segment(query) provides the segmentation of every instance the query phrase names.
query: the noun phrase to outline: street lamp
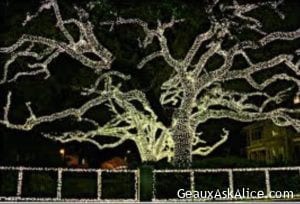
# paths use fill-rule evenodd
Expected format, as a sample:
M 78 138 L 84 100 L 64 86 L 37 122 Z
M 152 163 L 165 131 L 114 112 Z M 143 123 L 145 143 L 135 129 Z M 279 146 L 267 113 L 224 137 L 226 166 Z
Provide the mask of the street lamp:
M 62 147 L 59 151 L 60 156 L 61 154 L 61 159 L 64 164 L 65 153 L 65 149 L 63 148 Z
M 293 104 L 300 104 L 300 95 L 296 95 L 294 98 L 293 102 L 295 103 Z
M 65 148 L 64 150 L 63 148 L 59 150 L 60 155 L 63 157 L 65 154 Z

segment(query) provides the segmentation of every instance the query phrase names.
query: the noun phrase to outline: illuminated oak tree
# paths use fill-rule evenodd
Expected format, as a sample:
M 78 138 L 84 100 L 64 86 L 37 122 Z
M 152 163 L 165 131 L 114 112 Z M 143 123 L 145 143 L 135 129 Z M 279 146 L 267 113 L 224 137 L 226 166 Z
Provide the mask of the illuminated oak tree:
M 87 132 L 77 130 L 69 132 L 65 132 L 59 135 L 53 134 L 43 133 L 43 136 L 64 143 L 74 141 L 91 143 L 97 146 L 101 150 L 107 148 L 114 148 L 128 140 L 134 141 L 138 149 L 142 161 L 156 161 L 166 158 L 171 161 L 174 144 L 169 129 L 156 119 L 157 117 L 150 107 L 146 99 L 145 94 L 137 90 L 126 92 L 120 90 L 121 84 L 114 82 L 114 78 L 119 78 L 123 80 L 127 80 L 131 78 L 117 71 L 111 71 L 103 72 L 110 69 L 113 58 L 112 53 L 99 42 L 94 34 L 93 29 L 94 25 L 87 19 L 89 15 L 85 10 L 75 7 L 78 13 L 79 19 L 73 19 L 63 20 L 56 0 L 50 0 L 44 2 L 36 14 L 32 15 L 28 14 L 26 19 L 23 24 L 24 26 L 34 18 L 38 17 L 39 13 L 45 10 L 53 9 L 56 17 L 58 29 L 62 32 L 67 41 L 60 41 L 39 36 L 24 34 L 16 43 L 9 47 L 0 48 L 0 53 L 9 53 L 10 57 L 4 65 L 2 78 L 0 84 L 15 82 L 21 77 L 41 75 L 46 79 L 50 76 L 48 65 L 61 54 L 65 53 L 85 66 L 94 70 L 95 74 L 99 76 L 93 87 L 87 88 L 82 87 L 82 95 L 95 95 L 93 99 L 88 101 L 79 108 L 72 108 L 44 116 L 37 116 L 31 106 L 31 102 L 26 102 L 29 115 L 24 124 L 15 124 L 9 121 L 9 114 L 11 107 L 11 101 L 12 93 L 8 92 L 6 105 L 4 108 L 4 115 L 0 123 L 9 128 L 18 130 L 29 131 L 40 124 L 47 123 L 62 119 L 71 117 L 76 119 L 80 122 L 83 121 L 89 123 L 95 127 L 95 128 Z M 84 116 L 90 109 L 105 104 L 113 115 L 112 119 L 102 126 L 96 121 L 90 118 Z M 28 71 L 18 72 L 9 78 L 9 72 L 12 64 L 18 57 L 25 57 L 38 61 L 32 64 L 28 63 Z M 69 23 L 76 26 L 80 33 L 79 39 L 76 41 L 66 27 Z M 102 144 L 104 139 L 113 137 L 115 142 L 110 142 L 106 144 Z M 97 56 L 100 60 L 95 60 L 90 58 L 85 55 L 91 53 Z M 44 50 L 37 52 L 33 48 L 43 45 Z M 139 103 L 143 108 L 143 111 L 135 107 L 133 103 Z M 101 137 L 99 141 L 97 137 Z M 24 51 L 24 46 L 27 46 Z
M 5 64 L 1 83 L 14 82 L 21 76 L 45 74 L 45 78 L 49 77 L 50 73 L 47 68 L 48 64 L 61 53 L 65 53 L 86 66 L 94 70 L 99 77 L 93 87 L 83 89 L 82 95 L 96 95 L 78 108 L 72 108 L 45 116 L 36 116 L 30 105 L 30 101 L 26 103 L 30 115 L 24 124 L 15 124 L 10 121 L 8 116 L 10 111 L 12 92 L 8 93 L 6 106 L 4 108 L 4 116 L 0 123 L 9 128 L 28 131 L 38 125 L 69 117 L 74 117 L 80 121 L 85 121 L 92 124 L 95 128 L 86 132 L 78 130 L 59 134 L 42 134 L 46 137 L 65 143 L 70 141 L 89 142 L 95 145 L 100 149 L 116 147 L 128 139 L 134 141 L 139 151 L 142 161 L 156 161 L 166 158 L 178 166 L 189 166 L 193 155 L 207 156 L 228 139 L 229 131 L 224 128 L 217 142 L 209 144 L 201 138 L 202 132 L 199 132 L 199 127 L 210 119 L 222 119 L 227 118 L 243 122 L 270 120 L 275 124 L 282 127 L 291 126 L 300 133 L 299 109 L 290 109 L 285 106 L 286 95 L 293 92 L 293 87 L 279 91 L 275 94 L 267 93 L 266 88 L 279 81 L 288 81 L 294 84 L 297 90 L 296 95 L 300 94 L 299 66 L 300 62 L 297 58 L 297 50 L 292 54 L 279 54 L 267 60 L 256 62 L 247 54 L 249 51 L 258 50 L 275 41 L 291 41 L 300 38 L 300 30 L 288 32 L 279 32 L 268 33 L 264 31 L 262 24 L 259 20 L 247 14 L 260 7 L 269 7 L 284 20 L 284 15 L 279 11 L 278 7 L 283 1 L 252 4 L 240 4 L 234 0 L 232 5 L 223 4 L 216 0 L 210 0 L 206 10 L 210 23 L 209 30 L 196 36 L 190 48 L 183 59 L 177 59 L 173 57 L 168 46 L 168 40 L 165 34 L 167 29 L 174 29 L 174 24 L 184 23 L 184 19 L 177 20 L 173 17 L 169 23 L 164 23 L 158 20 L 156 28 L 150 28 L 147 22 L 140 19 L 125 19 L 118 16 L 116 20 L 101 22 L 99 26 L 109 25 L 112 32 L 115 26 L 134 24 L 140 26 L 145 33 L 145 38 L 139 41 L 140 47 L 144 48 L 153 43 L 154 38 L 158 40 L 160 49 L 141 59 L 136 68 L 142 68 L 149 62 L 161 57 L 174 70 L 174 74 L 162 84 L 160 101 L 162 106 L 173 106 L 174 110 L 171 125 L 167 126 L 159 120 L 146 98 L 144 93 L 138 90 L 122 91 L 122 83 L 116 83 L 115 77 L 130 81 L 130 77 L 116 71 L 110 71 L 113 59 L 113 54 L 99 42 L 93 32 L 93 24 L 87 20 L 89 14 L 78 7 L 79 20 L 74 19 L 62 20 L 56 1 L 52 0 L 44 3 L 36 14 L 32 16 L 28 15 L 25 24 L 45 9 L 53 9 L 57 20 L 57 26 L 67 39 L 68 43 L 38 36 L 24 35 L 12 46 L 0 49 L 0 52 L 11 54 L 11 58 Z M 105 104 L 113 115 L 112 119 L 103 125 L 92 119 L 85 117 L 85 113 L 92 108 Z M 9 79 L 7 74 L 12 63 L 20 56 L 34 58 L 39 62 L 32 64 L 28 64 L 28 71 L 18 73 Z M 252 92 L 240 92 L 224 88 L 225 83 L 239 79 L 242 79 L 253 88 Z M 260 35 L 261 39 L 254 41 L 239 41 L 231 31 L 236 28 L 242 33 L 244 28 Z M 258 72 L 271 69 L 279 65 L 284 66 L 290 72 L 276 72 L 268 78 L 262 81 L 256 80 L 254 76 Z M 215 56 L 223 57 L 223 65 L 212 70 L 206 68 L 207 62 Z M 76 42 L 65 27 L 66 24 L 73 24 L 77 26 L 80 32 L 80 39 Z M 247 67 L 240 69 L 232 69 L 237 56 L 243 57 L 247 63 Z M 99 139 L 108 137 L 116 138 L 116 142 L 104 144 L 98 143 Z M 38 43 L 46 46 L 45 50 L 39 53 L 31 51 Z M 84 54 L 93 52 L 102 60 L 96 61 L 89 58 Z M 229 39 L 236 43 L 228 48 L 224 48 L 223 43 Z M 197 54 L 204 45 L 206 51 L 197 58 Z M 216 11 L 225 13 L 221 17 L 214 14 Z M 32 43 L 24 50 L 23 43 Z M 140 104 L 142 108 L 137 108 L 136 103 Z M 260 102 L 255 101 L 258 97 Z

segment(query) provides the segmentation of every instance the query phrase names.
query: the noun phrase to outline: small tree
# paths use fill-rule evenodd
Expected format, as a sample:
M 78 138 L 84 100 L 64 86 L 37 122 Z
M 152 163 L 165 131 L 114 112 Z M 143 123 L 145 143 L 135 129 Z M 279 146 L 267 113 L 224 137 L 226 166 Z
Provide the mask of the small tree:
M 255 62 L 246 54 L 250 50 L 257 50 L 275 41 L 290 41 L 300 38 L 300 31 L 267 33 L 263 30 L 261 22 L 257 19 L 246 15 L 251 11 L 264 6 L 271 7 L 283 20 L 284 16 L 277 8 L 282 2 L 268 2 L 253 4 L 240 4 L 234 0 L 232 5 L 222 4 L 215 0 L 208 4 L 206 11 L 210 22 L 210 27 L 208 31 L 197 36 L 183 59 L 175 59 L 170 52 L 165 31 L 172 28 L 176 23 L 183 23 L 184 19 L 177 20 L 173 17 L 169 23 L 164 23 L 158 20 L 157 27 L 153 29 L 149 27 L 147 22 L 137 19 L 126 19 L 119 17 L 115 20 L 100 23 L 101 26 L 110 25 L 111 32 L 115 26 L 123 24 L 134 24 L 142 27 L 146 35 L 144 41 L 139 41 L 141 47 L 145 48 L 152 43 L 154 39 L 158 40 L 160 49 L 143 58 L 137 67 L 142 68 L 150 61 L 160 57 L 174 70 L 174 74 L 162 85 L 160 101 L 162 105 L 170 105 L 174 107 L 171 126 L 167 126 L 159 120 L 149 104 L 143 92 L 136 90 L 126 92 L 121 90 L 121 84 L 116 84 L 115 77 L 128 81 L 130 77 L 115 71 L 104 71 L 110 69 L 113 59 L 113 54 L 99 42 L 93 32 L 93 25 L 88 19 L 88 13 L 78 7 L 79 20 L 74 19 L 62 20 L 56 0 L 49 0 L 42 5 L 36 15 L 27 17 L 25 24 L 43 10 L 53 8 L 55 13 L 58 27 L 68 41 L 67 43 L 38 36 L 24 35 L 12 46 L 0 49 L 1 53 L 10 53 L 11 57 L 5 64 L 3 77 L 0 83 L 15 82 L 20 76 L 44 74 L 49 78 L 50 74 L 47 68 L 48 64 L 60 54 L 65 53 L 95 71 L 99 76 L 93 87 L 84 89 L 83 95 L 93 95 L 97 96 L 78 108 L 72 108 L 45 116 L 36 116 L 30 105 L 30 102 L 26 103 L 30 115 L 24 124 L 14 124 L 9 121 L 8 115 L 10 110 L 12 92 L 8 93 L 6 105 L 4 109 L 4 117 L 0 122 L 9 128 L 28 131 L 40 124 L 72 116 L 80 121 L 84 120 L 94 125 L 95 129 L 85 132 L 78 130 L 57 135 L 43 134 L 45 137 L 63 142 L 78 141 L 84 141 L 92 143 L 100 149 L 116 147 L 128 139 L 134 141 L 139 151 L 142 161 L 156 161 L 166 158 L 173 161 L 175 165 L 185 167 L 189 166 L 192 160 L 192 155 L 208 155 L 227 140 L 230 131 L 224 129 L 217 143 L 207 145 L 197 128 L 210 119 L 217 119 L 228 118 L 243 122 L 270 120 L 278 126 L 291 126 L 300 133 L 299 109 L 290 109 L 284 106 L 285 94 L 294 92 L 292 88 L 285 89 L 271 95 L 264 89 L 279 80 L 289 81 L 295 84 L 297 88 L 297 94 L 300 94 L 299 63 L 293 54 L 279 54 L 267 60 Z M 96 121 L 84 116 L 89 109 L 102 104 L 106 104 L 114 117 L 102 126 Z M 6 77 L 10 66 L 19 56 L 31 57 L 40 62 L 28 65 L 28 71 L 18 73 L 11 78 Z M 236 91 L 225 89 L 224 84 L 237 79 L 244 79 L 255 91 L 243 93 Z M 283 65 L 294 74 L 280 73 L 275 73 L 267 79 L 260 81 L 256 80 L 254 76 L 258 72 L 270 69 L 278 65 Z M 235 29 L 242 30 L 248 29 L 262 36 L 259 41 L 239 41 L 231 31 Z M 223 64 L 213 70 L 208 70 L 206 66 L 208 61 L 215 56 L 223 57 Z M 65 27 L 66 24 L 73 24 L 77 26 L 80 32 L 80 39 L 76 42 Z M 233 69 L 233 63 L 237 56 L 242 56 L 247 63 L 247 67 L 243 69 Z M 99 143 L 96 137 L 102 138 L 111 137 L 117 138 L 116 142 L 105 144 Z M 46 49 L 38 53 L 31 50 L 38 44 L 46 45 Z M 86 53 L 93 53 L 102 60 L 93 60 L 85 56 Z M 199 58 L 195 56 L 206 43 L 205 51 Z M 224 48 L 223 43 L 228 40 L 234 43 L 228 48 Z M 21 46 L 26 42 L 32 43 L 24 50 Z M 213 14 L 217 11 L 225 14 L 220 17 Z M 260 102 L 253 101 L 260 97 Z M 142 108 L 137 107 L 138 102 Z

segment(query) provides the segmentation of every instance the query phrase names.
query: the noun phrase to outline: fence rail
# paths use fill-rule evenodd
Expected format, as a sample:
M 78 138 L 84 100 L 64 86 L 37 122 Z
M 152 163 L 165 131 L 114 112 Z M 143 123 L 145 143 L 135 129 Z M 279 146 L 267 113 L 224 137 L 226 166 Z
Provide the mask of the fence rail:
M 96 169 L 81 169 L 59 168 L 37 167 L 12 167 L 0 166 L 0 171 L 17 171 L 18 175 L 17 180 L 17 185 L 16 196 L 0 196 L 0 200 L 9 201 L 65 201 L 70 202 L 74 201 L 91 202 L 105 202 L 109 201 L 114 202 L 139 202 L 138 194 L 139 196 L 138 188 L 139 170 L 118 169 L 114 170 Z M 62 198 L 62 192 L 63 174 L 64 172 L 85 173 L 97 173 L 97 198 L 86 199 L 68 198 Z M 102 199 L 102 172 L 111 173 L 131 173 L 135 175 L 135 193 L 134 198 L 130 199 Z M 56 193 L 56 197 L 22 197 L 23 180 L 23 176 L 24 172 L 57 172 Z
M 263 172 L 264 174 L 264 180 L 266 191 L 266 195 L 270 195 L 271 190 L 272 190 L 271 186 L 270 177 L 270 172 L 283 171 L 298 171 L 300 177 L 300 166 L 296 166 L 294 167 L 275 167 L 253 168 L 235 168 L 229 169 L 231 168 L 213 169 L 176 169 L 154 170 L 153 173 L 153 196 L 152 201 L 160 202 L 179 201 L 183 201 L 183 199 L 158 199 L 156 195 L 156 175 L 162 173 L 172 173 L 176 174 L 181 173 L 189 173 L 190 177 L 190 190 L 195 190 L 195 173 L 227 173 L 228 177 L 228 186 L 230 191 L 234 191 L 234 172 Z M 300 193 L 297 193 L 295 195 L 294 193 L 294 198 L 300 198 Z M 268 196 L 264 196 L 266 197 L 261 197 L 261 199 L 266 199 L 271 198 Z M 190 199 L 185 199 L 185 201 L 193 201 Z M 226 200 L 231 200 L 229 199 L 223 199 Z M 207 199 L 202 199 L 205 200 Z M 299 191 L 300 192 L 300 188 Z
M 117 202 L 140 202 L 140 169 L 135 170 L 123 169 L 115 170 L 93 169 L 79 169 L 59 168 L 37 167 L 12 167 L 0 166 L 0 171 L 17 171 L 17 176 L 16 195 L 10 196 L 6 196 L 0 195 L 0 201 L 48 201 L 63 201 L 96 202 L 104 202 L 108 201 Z M 177 174 L 184 173 L 188 174 L 190 185 L 190 190 L 194 191 L 196 186 L 195 179 L 195 174 L 216 173 L 226 173 L 228 177 L 228 188 L 234 192 L 234 172 L 262 172 L 264 175 L 264 181 L 262 182 L 266 190 L 266 196 L 272 191 L 271 181 L 272 177 L 269 173 L 279 171 L 296 171 L 300 174 L 300 166 L 296 167 L 276 167 L 254 168 L 240 168 L 204 169 L 161 169 L 153 170 L 152 193 L 152 201 L 158 202 L 181 201 L 185 200 L 179 198 L 165 199 L 157 198 L 156 194 L 157 190 L 156 188 L 157 184 L 156 178 L 158 174 L 166 173 Z M 81 198 L 64 198 L 62 195 L 63 181 L 65 172 L 84 173 L 96 173 L 97 187 L 97 194 L 95 198 L 79 199 Z M 23 195 L 24 176 L 24 172 L 55 172 L 57 176 L 56 187 L 56 197 L 27 197 Z M 111 174 L 116 173 L 123 173 L 134 174 L 134 197 L 129 199 L 108 199 L 102 198 L 102 187 L 103 173 L 107 173 Z M 300 198 L 299 191 L 298 194 L 294 194 L 294 198 Z M 189 199 L 185 201 L 193 201 Z

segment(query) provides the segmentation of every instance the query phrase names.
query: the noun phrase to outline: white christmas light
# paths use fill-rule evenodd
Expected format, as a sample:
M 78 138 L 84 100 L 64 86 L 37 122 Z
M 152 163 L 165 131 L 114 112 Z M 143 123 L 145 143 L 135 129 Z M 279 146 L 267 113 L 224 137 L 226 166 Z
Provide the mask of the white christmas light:
M 40 167 L 24 167 L 4 166 L 0 166 L 0 171 L 18 171 L 18 175 L 17 196 L 0 196 L 0 199 L 7 201 L 40 201 L 44 202 L 48 201 L 83 202 L 139 202 L 138 191 L 139 191 L 138 184 L 140 175 L 138 170 L 132 170 L 128 169 L 116 170 L 92 169 L 74 169 L 62 168 Z M 292 167 L 274 167 L 252 168 L 237 168 L 229 169 L 231 168 L 198 169 L 165 169 L 153 170 L 153 197 L 153 201 L 160 202 L 169 202 L 173 201 L 182 202 L 185 200 L 183 199 L 160 199 L 156 197 L 156 175 L 160 173 L 173 173 L 171 174 L 189 173 L 190 177 L 191 185 L 191 189 L 195 189 L 195 173 L 228 173 L 229 186 L 233 191 L 233 184 L 234 180 L 233 173 L 236 172 L 264 172 L 265 178 L 266 192 L 271 192 L 270 172 L 283 171 L 300 171 L 300 166 L 294 166 Z M 61 189 L 63 180 L 62 173 L 65 172 L 90 173 L 97 173 L 97 187 L 98 191 L 96 199 L 71 199 L 61 198 Z M 23 184 L 23 171 L 35 171 L 56 172 L 58 173 L 57 186 L 57 197 L 53 198 L 23 197 L 21 189 Z M 102 176 L 101 176 L 103 172 L 110 173 L 133 173 L 135 176 L 135 199 L 101 199 L 102 189 L 101 185 Z M 295 194 L 294 197 L 296 198 L 300 197 L 300 194 Z M 191 201 L 187 199 L 186 201 Z
M 29 201 L 34 202 L 32 201 L 51 202 L 56 201 L 56 202 L 60 201 L 69 202 L 138 202 L 139 198 L 138 199 L 138 194 L 139 170 L 122 169 L 120 170 L 92 169 L 73 169 L 63 168 L 41 167 L 24 167 L 4 166 L 0 166 L 0 171 L 18 171 L 17 186 L 17 191 L 16 196 L 0 196 L 0 200 L 11 201 Z M 87 173 L 97 173 L 97 198 L 84 199 L 80 198 L 62 198 L 62 193 L 63 174 L 64 172 Z M 57 178 L 56 190 L 57 194 L 56 197 L 41 198 L 37 197 L 22 197 L 23 175 L 24 171 L 27 172 L 41 172 L 39 171 L 48 172 L 57 172 L 58 177 Z M 101 176 L 103 172 L 110 173 L 108 174 L 117 173 L 134 174 L 135 192 L 134 198 L 126 199 L 101 199 L 102 189 L 102 176 Z
M 268 199 L 271 191 L 270 174 L 270 172 L 283 171 L 300 171 L 300 167 L 299 166 L 295 166 L 293 167 L 273 167 L 251 168 L 234 168 L 232 169 L 228 168 L 200 169 L 166 169 L 154 170 L 153 173 L 153 194 L 152 201 L 160 203 L 161 202 L 173 202 L 196 201 L 206 201 L 210 199 L 206 199 L 198 200 L 172 198 L 170 199 L 161 198 L 157 198 L 156 193 L 156 183 L 157 185 L 156 176 L 157 174 L 166 173 L 179 174 L 186 173 L 190 173 L 191 189 L 184 189 L 187 190 L 195 190 L 195 173 L 199 173 L 203 174 L 210 173 L 227 173 L 228 175 L 228 186 L 231 191 L 234 192 L 235 190 L 233 185 L 234 181 L 233 173 L 236 172 L 240 172 L 244 173 L 249 172 L 263 172 L 265 176 L 266 197 L 260 197 L 260 199 Z M 294 194 L 294 198 L 296 198 L 300 197 L 300 196 L 299 192 L 298 194 Z M 231 198 L 229 197 L 221 200 L 231 200 Z M 250 199 L 241 197 L 241 200 L 246 199 L 244 200 Z
M 46 137 L 64 143 L 72 141 L 87 142 L 95 145 L 100 149 L 113 148 L 128 140 L 134 141 L 138 149 L 142 161 L 156 161 L 166 158 L 169 162 L 173 161 L 177 166 L 190 166 L 192 155 L 206 156 L 226 142 L 230 133 L 225 128 L 214 144 L 207 144 L 201 137 L 202 133 L 197 132 L 197 128 L 210 119 L 219 119 L 228 118 L 243 122 L 270 120 L 278 126 L 291 126 L 300 133 L 300 120 L 296 117 L 300 109 L 290 109 L 280 106 L 286 94 L 292 90 L 291 88 L 280 91 L 274 95 L 267 94 L 264 89 L 271 84 L 279 80 L 294 82 L 300 94 L 299 66 L 300 62 L 293 59 L 299 53 L 299 49 L 293 54 L 280 54 L 264 61 L 255 62 L 247 55 L 247 50 L 256 50 L 278 40 L 290 41 L 300 38 L 300 31 L 266 33 L 262 28 L 261 22 L 254 17 L 246 16 L 249 12 L 265 5 L 273 9 L 283 20 L 284 16 L 277 8 L 283 1 L 241 5 L 235 0 L 232 5 L 223 6 L 218 0 L 212 2 L 206 9 L 211 25 L 207 32 L 197 35 L 192 45 L 183 59 L 175 59 L 170 52 L 165 34 L 166 29 L 172 29 L 175 24 L 184 22 L 184 20 L 172 18 L 170 22 L 164 23 L 158 20 L 156 28 L 149 28 L 148 23 L 140 19 L 126 19 L 119 17 L 114 21 L 100 22 L 101 26 L 110 25 L 110 32 L 118 25 L 135 24 L 141 26 L 146 35 L 144 40 L 138 39 L 139 45 L 145 48 L 152 43 L 154 38 L 158 40 L 160 49 L 143 58 L 137 67 L 142 68 L 150 61 L 162 57 L 168 65 L 174 69 L 174 73 L 161 87 L 162 93 L 160 99 L 161 104 L 174 106 L 174 112 L 171 125 L 167 126 L 159 121 L 147 100 L 145 94 L 138 90 L 133 90 L 126 92 L 121 91 L 120 84 L 115 84 L 113 78 L 118 77 L 127 81 L 130 77 L 115 71 L 106 72 L 99 77 L 93 87 L 84 89 L 82 95 L 94 94 L 95 98 L 91 99 L 78 108 L 71 108 L 45 116 L 37 116 L 31 108 L 30 102 L 25 103 L 30 115 L 23 124 L 13 124 L 8 117 L 11 106 L 12 92 L 7 93 L 7 102 L 4 108 L 4 116 L 0 123 L 9 128 L 27 131 L 32 130 L 35 126 L 72 116 L 79 121 L 85 121 L 90 123 L 96 128 L 86 132 L 77 130 L 60 134 L 42 134 Z M 58 29 L 62 32 L 68 42 L 63 42 L 39 36 L 24 34 L 14 45 L 4 48 L 0 48 L 0 53 L 6 53 L 11 54 L 11 58 L 7 60 L 4 66 L 3 76 L 0 84 L 15 81 L 21 76 L 30 76 L 45 73 L 46 79 L 50 74 L 47 66 L 63 52 L 98 73 L 104 69 L 110 69 L 113 59 L 113 55 L 109 50 L 99 43 L 93 31 L 93 24 L 87 20 L 89 15 L 85 10 L 75 7 L 80 20 L 74 19 L 63 20 L 56 0 L 49 0 L 44 2 L 36 14 L 28 16 L 22 25 L 25 25 L 45 9 L 54 9 Z M 246 28 L 263 35 L 259 41 L 239 41 L 229 49 L 222 48 L 222 44 L 226 38 L 236 39 L 230 31 L 233 27 Z M 85 118 L 85 113 L 92 108 L 102 104 L 106 105 L 113 115 L 112 119 L 103 125 L 89 118 Z M 12 78 L 8 78 L 9 66 L 19 57 L 30 57 L 42 62 L 27 65 L 30 70 L 16 73 Z M 257 91 L 247 93 L 225 90 L 221 84 L 238 79 L 243 79 Z M 295 74 L 278 73 L 259 83 L 252 77 L 257 72 L 270 69 L 281 64 Z M 219 55 L 224 59 L 224 63 L 217 69 L 210 71 L 205 69 L 207 62 L 215 55 Z M 241 70 L 233 70 L 232 65 L 237 55 L 242 56 L 248 64 L 246 68 Z M 75 41 L 71 34 L 66 28 L 66 24 L 73 24 L 78 27 L 80 34 L 79 40 Z M 231 16 L 218 19 L 213 13 L 214 8 L 219 5 L 221 11 L 232 12 Z M 105 144 L 99 143 L 96 138 L 114 137 L 118 140 L 113 143 Z M 192 64 L 197 52 L 206 43 L 206 50 L 194 64 Z M 39 43 L 48 47 L 42 52 L 36 52 L 32 49 Z M 85 56 L 86 53 L 95 53 L 101 60 L 92 60 Z M 255 97 L 260 97 L 264 102 L 259 105 L 249 102 Z M 32 43 L 24 50 L 19 50 L 26 41 Z M 142 104 L 143 110 L 136 109 L 134 102 Z M 233 19 L 242 19 L 244 23 L 240 26 L 239 22 Z M 101 83 L 105 84 L 104 88 L 99 88 Z M 124 110 L 120 112 L 116 107 Z M 221 107 L 215 110 L 215 106 Z
M 16 43 L 9 47 L 0 48 L 0 53 L 11 53 L 11 57 L 4 66 L 4 71 L 2 79 L 0 80 L 0 84 L 16 81 L 20 76 L 31 76 L 44 73 L 46 79 L 49 77 L 50 73 L 48 69 L 49 64 L 62 53 L 65 53 L 82 63 L 84 65 L 98 72 L 104 69 L 109 69 L 113 59 L 112 58 L 112 53 L 99 43 L 93 32 L 93 25 L 90 21 L 84 22 L 74 19 L 63 20 L 56 0 L 47 0 L 42 4 L 37 13 L 33 15 L 27 14 L 27 17 L 22 26 L 24 26 L 35 17 L 38 17 L 39 13 L 47 9 L 53 9 L 56 17 L 58 29 L 62 32 L 64 36 L 68 41 L 67 43 L 62 41 L 39 36 L 24 34 Z M 33 64 L 28 64 L 29 70 L 15 74 L 12 78 L 8 78 L 8 74 L 10 66 L 18 57 L 32 57 L 38 61 L 42 60 L 44 62 L 37 62 Z M 73 24 L 78 27 L 80 34 L 79 40 L 76 42 L 64 25 Z M 89 58 L 83 55 L 86 53 L 93 53 L 101 59 L 97 61 L 89 59 Z M 48 47 L 41 52 L 32 51 L 35 46 L 42 45 Z M 17 51 L 23 44 L 28 42 L 32 43 L 23 51 Z M 83 18 L 82 10 L 78 10 L 79 19 Z
M 292 89 L 282 90 L 275 95 L 271 96 L 264 92 L 264 88 L 278 80 L 284 80 L 294 82 L 300 91 L 300 82 L 299 78 L 282 73 L 272 76 L 261 83 L 256 82 L 252 75 L 259 71 L 269 69 L 280 64 L 284 64 L 297 75 L 300 75 L 299 67 L 300 60 L 296 63 L 293 62 L 294 55 L 286 54 L 281 54 L 271 59 L 262 62 L 254 63 L 247 54 L 246 49 L 251 49 L 255 50 L 277 40 L 294 40 L 300 38 L 300 30 L 289 32 L 276 32 L 268 34 L 262 30 L 262 25 L 259 20 L 252 17 L 247 16 L 247 13 L 263 6 L 267 6 L 273 9 L 283 20 L 284 16 L 277 8 L 283 1 L 273 2 L 270 1 L 262 3 L 241 5 L 235 0 L 232 5 L 224 6 L 217 1 L 212 1 L 207 10 L 211 24 L 211 28 L 206 32 L 198 35 L 183 59 L 175 59 L 169 51 L 167 39 L 164 34 L 167 29 L 171 29 L 175 23 L 179 23 L 183 21 L 172 18 L 169 23 L 162 23 L 158 20 L 157 28 L 153 29 L 149 28 L 148 23 L 138 19 L 126 19 L 118 17 L 116 21 L 109 21 L 100 23 L 100 25 L 110 25 L 112 31 L 115 25 L 130 24 L 135 24 L 141 26 L 146 34 L 146 36 L 143 42 L 139 40 L 141 47 L 146 47 L 151 44 L 154 38 L 157 38 L 160 46 L 160 50 L 154 52 L 143 58 L 137 68 L 142 68 L 150 61 L 161 56 L 172 69 L 176 72 L 161 87 L 162 92 L 160 100 L 162 105 L 179 105 L 179 108 L 175 108 L 175 111 L 170 129 L 174 143 L 174 163 L 178 166 L 189 166 L 192 154 L 206 156 L 219 146 L 225 142 L 228 137 L 229 132 L 224 129 L 220 140 L 213 145 L 202 146 L 198 147 L 200 143 L 206 143 L 202 140 L 197 138 L 199 134 L 196 130 L 198 126 L 210 119 L 215 119 L 230 118 L 238 121 L 249 122 L 269 119 L 279 126 L 293 126 L 296 130 L 300 132 L 300 123 L 299 119 L 292 116 L 295 113 L 300 113 L 299 109 L 293 110 L 282 107 L 267 111 L 264 111 L 269 104 L 274 102 L 279 105 L 283 99 L 285 93 Z M 259 41 L 245 41 L 239 42 L 227 50 L 222 49 L 222 43 L 227 36 L 234 38 L 230 31 L 231 27 L 239 24 L 230 17 L 225 19 L 219 20 L 213 15 L 213 8 L 219 4 L 221 11 L 232 11 L 234 17 L 242 19 L 245 23 L 240 28 L 247 28 L 264 35 Z M 234 79 L 245 79 L 257 92 L 248 93 L 232 92 L 224 90 L 220 84 Z M 209 72 L 204 68 L 207 62 L 213 55 L 219 55 L 224 58 L 224 64 L 218 69 Z M 240 70 L 231 70 L 236 55 L 240 55 L 246 60 L 249 65 L 247 68 Z M 192 61 L 204 41 L 210 42 L 207 46 L 208 49 L 194 65 Z M 260 96 L 265 101 L 259 106 L 254 104 L 249 101 L 256 96 Z M 221 106 L 225 109 L 217 110 L 213 109 L 213 106 Z

